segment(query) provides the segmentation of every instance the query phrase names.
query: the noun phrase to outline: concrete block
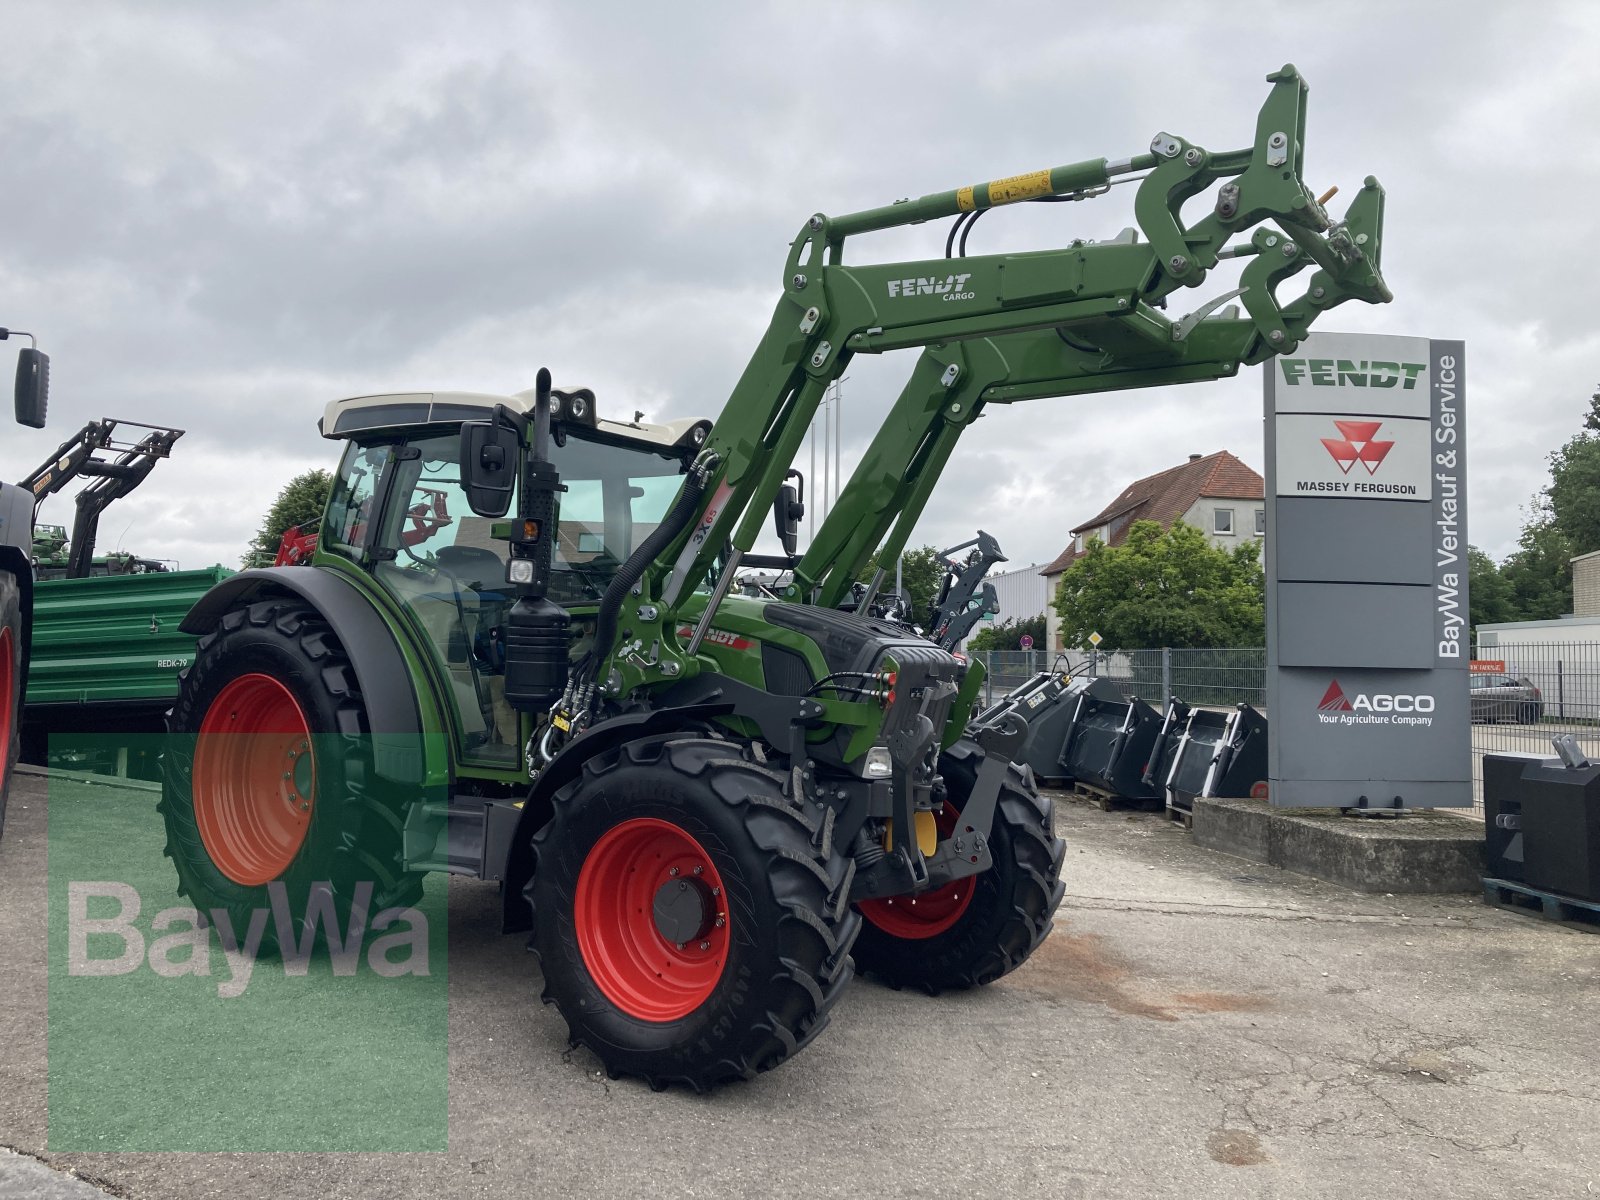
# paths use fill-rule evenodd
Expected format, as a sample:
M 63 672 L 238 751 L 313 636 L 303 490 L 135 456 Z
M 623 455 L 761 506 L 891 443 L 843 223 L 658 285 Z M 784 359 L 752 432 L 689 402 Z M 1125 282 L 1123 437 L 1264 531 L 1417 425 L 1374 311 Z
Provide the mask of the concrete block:
M 1280 810 L 1259 799 L 1198 799 L 1194 802 L 1191 838 L 1197 845 L 1335 883 L 1358 891 L 1382 893 L 1450 893 L 1479 891 L 1484 870 L 1484 831 L 1478 822 L 1432 812 L 1416 812 L 1397 817 L 1349 817 L 1336 810 Z

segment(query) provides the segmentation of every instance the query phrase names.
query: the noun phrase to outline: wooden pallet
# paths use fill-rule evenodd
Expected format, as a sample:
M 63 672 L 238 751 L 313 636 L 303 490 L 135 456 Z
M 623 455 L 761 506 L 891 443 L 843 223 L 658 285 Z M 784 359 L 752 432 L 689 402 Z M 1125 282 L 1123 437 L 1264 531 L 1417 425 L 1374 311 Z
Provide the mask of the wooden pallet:
M 1485 877 L 1483 881 L 1485 903 L 1508 910 L 1541 915 L 1544 919 L 1600 934 L 1600 904 L 1544 891 L 1523 884 Z
M 1083 801 L 1105 812 L 1128 810 L 1153 811 L 1162 806 L 1164 801 L 1132 799 L 1105 791 L 1074 780 L 1070 786 L 1069 793 L 1073 798 Z
M 1193 810 L 1186 810 L 1174 807 L 1168 806 L 1166 810 L 1168 818 L 1175 824 L 1186 830 L 1192 830 L 1193 824 Z

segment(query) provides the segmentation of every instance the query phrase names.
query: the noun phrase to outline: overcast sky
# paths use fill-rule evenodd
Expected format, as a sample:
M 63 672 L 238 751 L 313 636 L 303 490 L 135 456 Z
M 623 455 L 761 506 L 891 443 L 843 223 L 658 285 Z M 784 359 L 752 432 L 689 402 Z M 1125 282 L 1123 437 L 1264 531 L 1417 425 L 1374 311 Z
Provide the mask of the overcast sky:
M 1499 558 L 1513 548 L 1524 504 L 1545 480 L 1545 455 L 1577 430 L 1600 373 L 1592 250 L 1599 242 L 1600 4 L 982 4 L 60 4 L 7 3 L 0 94 L 7 183 L 0 191 L 0 324 L 35 330 L 53 361 L 51 427 L 43 433 L 0 424 L 0 476 L 19 479 L 87 418 L 109 415 L 187 428 L 174 458 L 102 521 L 102 543 L 195 566 L 235 563 L 277 489 L 294 472 L 335 461 L 314 422 L 331 397 L 419 387 L 517 392 L 547 365 L 559 381 L 591 383 L 604 413 L 715 417 L 772 311 L 788 243 L 811 211 L 844 212 L 1078 159 L 1136 155 L 1163 128 L 1215 149 L 1249 145 L 1268 72 L 1293 60 L 1311 84 L 1305 171 L 1314 190 L 1340 184 L 1337 212 L 1371 173 L 1389 189 L 1384 270 L 1397 299 L 1381 309 L 1348 304 L 1319 327 L 1466 339 L 1472 540 Z M 1262 467 L 1258 367 L 1227 382 L 993 409 L 965 439 L 913 541 L 951 545 L 987 528 L 1017 564 L 1046 561 L 1132 478 L 1223 447 Z M 972 235 L 971 252 L 1049 247 L 1132 224 L 1131 187 L 1086 204 L 1020 206 L 990 215 Z M 912 368 L 905 354 L 854 361 L 844 388 L 844 460 L 848 470 Z M 851 261 L 941 255 L 944 226 L 863 240 Z M 56 498 L 42 516 L 70 525 L 71 500 Z

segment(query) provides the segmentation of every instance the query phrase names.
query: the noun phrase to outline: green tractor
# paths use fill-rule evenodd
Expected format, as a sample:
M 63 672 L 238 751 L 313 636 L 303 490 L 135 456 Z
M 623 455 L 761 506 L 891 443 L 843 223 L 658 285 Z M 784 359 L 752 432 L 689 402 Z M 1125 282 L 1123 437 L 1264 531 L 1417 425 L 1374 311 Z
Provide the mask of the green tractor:
M 225 909 L 238 930 L 277 897 L 295 936 L 414 903 L 430 870 L 498 881 L 505 930 L 529 932 L 543 972 L 543 994 L 610 1073 L 704 1088 L 778 1065 L 817 1035 L 854 970 L 930 992 L 988 984 L 1024 962 L 1046 935 L 1063 890 L 1051 809 L 1009 759 L 1025 727 L 973 721 L 982 669 L 870 612 L 873 596 L 850 591 L 871 553 L 893 562 L 961 433 L 987 404 L 1217 378 L 1297 346 L 1316 314 L 1346 300 L 1387 301 L 1379 266 L 1383 192 L 1372 179 L 1337 223 L 1301 180 L 1306 85 L 1289 66 L 1274 75 L 1252 148 L 1214 153 L 1165 133 L 1131 160 L 1094 160 L 839 217 L 811 216 L 794 239 L 773 321 L 717 421 L 659 425 L 602 418 L 592 392 L 551 382 L 511 396 L 432 392 L 360 397 L 328 405 L 320 432 L 345 446 L 311 565 L 245 571 L 216 587 L 183 623 L 200 641 L 172 712 L 161 808 L 181 887 L 200 909 Z M 820 400 L 855 354 L 925 346 L 917 371 L 806 554 L 796 552 L 802 493 L 791 468 Z M 1138 234 L 1030 254 L 966 255 L 969 222 L 998 204 L 1083 198 L 1135 180 Z M 944 260 L 846 266 L 849 238 L 954 216 Z M 1245 256 L 1242 316 L 1214 301 L 1175 322 L 1161 310 L 1225 256 Z M 787 573 L 781 599 L 736 592 L 737 572 L 757 566 Z M 1314 266 L 1305 297 L 1280 306 L 1276 285 Z M 1218 183 L 1213 209 L 1186 227 L 1179 208 Z M 770 520 L 783 552 L 753 552 Z

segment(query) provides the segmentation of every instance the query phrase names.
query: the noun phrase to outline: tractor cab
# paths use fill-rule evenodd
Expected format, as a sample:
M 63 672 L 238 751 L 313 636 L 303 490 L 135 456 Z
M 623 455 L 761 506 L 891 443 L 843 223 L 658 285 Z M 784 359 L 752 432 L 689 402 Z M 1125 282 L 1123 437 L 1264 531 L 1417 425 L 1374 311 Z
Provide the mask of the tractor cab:
M 501 407 L 523 417 L 536 402 L 531 391 L 512 395 L 472 393 L 412 393 L 354 397 L 329 404 L 320 424 L 323 436 L 347 442 L 318 535 L 317 561 L 355 568 L 370 577 L 399 610 L 412 642 L 446 686 L 461 759 L 501 767 L 517 764 L 525 732 L 505 695 L 505 623 L 517 591 L 507 580 L 511 522 L 473 515 L 460 474 L 461 423 L 486 420 Z M 681 486 L 683 473 L 711 427 L 709 421 L 627 422 L 598 418 L 589 388 L 552 392 L 553 460 L 563 482 L 549 595 L 575 615 L 577 650 L 585 648 L 584 617 L 591 616 L 617 568 L 659 523 Z

